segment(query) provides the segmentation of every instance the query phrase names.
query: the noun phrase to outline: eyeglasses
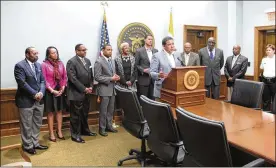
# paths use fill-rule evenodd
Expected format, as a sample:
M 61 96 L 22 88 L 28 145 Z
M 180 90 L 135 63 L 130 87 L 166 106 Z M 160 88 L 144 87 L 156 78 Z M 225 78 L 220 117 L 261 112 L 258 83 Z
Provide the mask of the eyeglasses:
M 80 51 L 84 51 L 84 52 L 88 50 L 89 49 L 84 49 L 82 50 L 77 50 Z

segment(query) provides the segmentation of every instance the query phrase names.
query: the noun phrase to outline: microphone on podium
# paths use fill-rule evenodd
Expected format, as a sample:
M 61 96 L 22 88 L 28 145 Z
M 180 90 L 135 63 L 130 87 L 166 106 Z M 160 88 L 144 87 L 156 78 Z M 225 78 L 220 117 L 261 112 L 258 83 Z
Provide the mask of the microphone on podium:
M 182 60 L 178 57 L 177 58 L 181 63 L 182 66 L 186 66 L 185 65 Z

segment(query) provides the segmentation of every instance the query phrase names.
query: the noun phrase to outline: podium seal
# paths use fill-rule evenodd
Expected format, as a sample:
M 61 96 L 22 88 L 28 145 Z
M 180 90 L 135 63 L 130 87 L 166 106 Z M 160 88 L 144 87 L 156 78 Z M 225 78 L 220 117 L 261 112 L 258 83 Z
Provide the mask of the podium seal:
M 199 74 L 197 72 L 193 70 L 189 70 L 184 76 L 184 85 L 188 90 L 192 90 L 196 89 L 199 84 Z

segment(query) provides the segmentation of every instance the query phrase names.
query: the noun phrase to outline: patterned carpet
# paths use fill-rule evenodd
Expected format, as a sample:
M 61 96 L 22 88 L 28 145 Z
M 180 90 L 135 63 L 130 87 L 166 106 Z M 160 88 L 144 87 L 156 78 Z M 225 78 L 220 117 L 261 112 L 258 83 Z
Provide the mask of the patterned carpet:
M 70 133 L 68 129 L 63 131 L 66 140 L 59 140 L 55 143 L 48 140 L 48 132 L 41 132 L 40 136 L 41 144 L 49 146 L 49 149 L 45 151 L 40 151 L 38 150 L 36 155 L 28 155 L 31 160 L 32 166 L 117 166 L 117 161 L 127 156 L 129 149 L 133 148 L 140 149 L 140 141 L 132 136 L 128 133 L 121 127 L 118 128 L 119 132 L 117 133 L 109 133 L 109 136 L 105 137 L 99 136 L 93 137 L 83 136 L 83 138 L 87 142 L 81 145 L 70 140 Z M 20 162 L 24 161 L 20 154 L 18 149 L 12 149 L 10 150 L 1 151 L 1 165 L 3 165 L 15 162 Z M 20 136 L 13 136 L 9 137 L 5 137 L 1 138 L 1 147 L 8 145 L 16 144 L 21 142 Z M 135 160 L 124 162 L 123 166 L 139 166 L 139 163 Z M 94 131 L 98 131 L 95 127 L 90 129 Z

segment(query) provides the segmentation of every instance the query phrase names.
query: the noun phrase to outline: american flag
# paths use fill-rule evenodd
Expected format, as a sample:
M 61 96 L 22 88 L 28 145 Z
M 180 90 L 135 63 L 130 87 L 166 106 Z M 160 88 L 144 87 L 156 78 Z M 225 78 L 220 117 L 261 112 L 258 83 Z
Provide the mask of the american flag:
M 102 24 L 101 33 L 100 48 L 100 56 L 102 55 L 101 52 L 102 49 L 105 44 L 110 44 L 109 40 L 109 36 L 107 27 L 106 16 L 106 12 L 104 11 L 103 21 Z

